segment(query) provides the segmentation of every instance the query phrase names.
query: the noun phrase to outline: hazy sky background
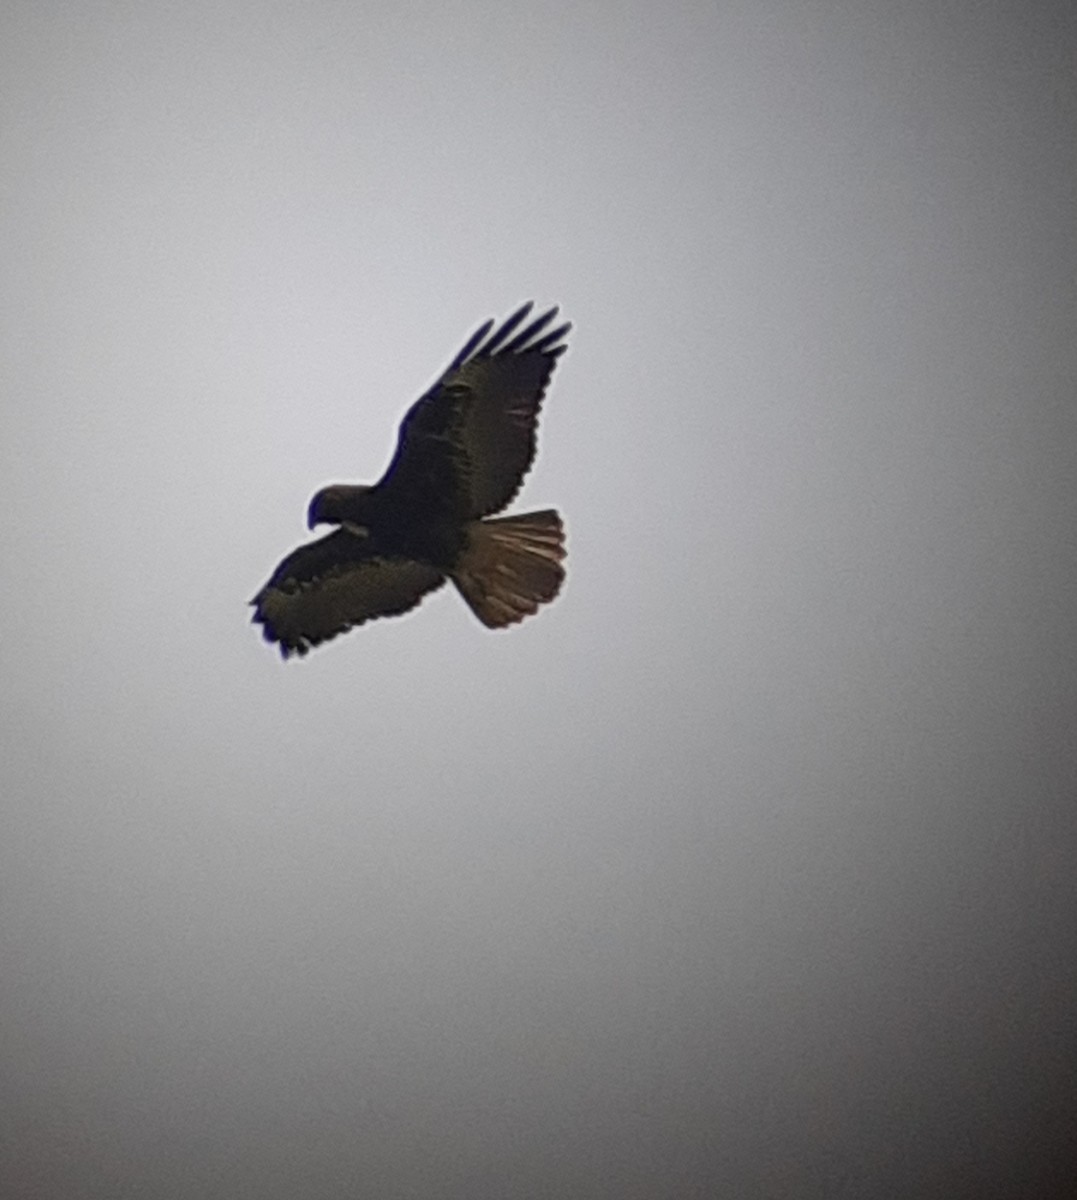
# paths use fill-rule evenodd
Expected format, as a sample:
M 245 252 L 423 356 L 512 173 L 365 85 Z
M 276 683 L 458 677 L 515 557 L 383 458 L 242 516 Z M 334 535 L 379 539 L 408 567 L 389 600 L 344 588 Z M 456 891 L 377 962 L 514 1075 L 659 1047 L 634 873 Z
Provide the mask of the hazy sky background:
M 4 634 L 0 641 L 0 1191 L 12 1200 L 567 1197 L 1047 1197 L 1060 1193 L 1075 1123 L 1077 656 L 1077 18 L 1072 4 L 984 3 L 52 3 L 6 0 L 0 20 L 0 544 Z M 557 603 L 510 633 L 488 633 L 450 589 L 287 665 L 257 635 L 245 603 L 298 540 L 311 493 L 330 480 L 373 480 L 387 463 L 400 417 L 478 323 L 532 297 L 576 324 L 545 408 L 538 462 L 516 509 L 559 506 L 569 527 L 568 583 Z

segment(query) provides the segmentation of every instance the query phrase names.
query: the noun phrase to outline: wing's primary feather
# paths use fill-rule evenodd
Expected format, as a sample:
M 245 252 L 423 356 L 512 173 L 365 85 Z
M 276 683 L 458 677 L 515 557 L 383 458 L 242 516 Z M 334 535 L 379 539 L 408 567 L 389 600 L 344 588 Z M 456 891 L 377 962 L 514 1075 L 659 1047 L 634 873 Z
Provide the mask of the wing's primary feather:
M 550 323 L 559 310 L 555 307 L 540 316 L 507 344 L 503 348 L 503 353 L 509 354 L 517 352 L 526 346 Z M 534 346 L 527 347 L 533 350 Z
M 472 353 L 494 325 L 495 321 L 492 317 L 482 325 L 471 337 L 460 350 L 448 369 L 446 373 L 453 370 L 463 363 Z
M 407 413 L 401 425 L 397 450 L 382 483 L 402 497 L 429 497 L 436 494 L 447 512 L 473 520 L 502 510 L 517 493 L 535 456 L 538 413 L 556 361 L 566 348 L 563 339 L 572 326 L 568 322 L 544 334 L 559 310 L 552 308 L 517 332 L 532 310 L 530 302 L 516 311 L 488 338 L 493 322 L 487 322 L 471 337 L 436 384 Z
M 372 556 L 364 547 L 364 540 L 341 528 L 326 536 L 300 547 L 281 562 L 266 585 L 251 602 L 255 609 L 253 620 L 262 625 L 265 640 L 279 644 L 282 656 L 306 654 L 310 648 L 370 619 L 404 614 L 445 581 L 445 575 L 435 568 L 409 559 Z
M 533 309 L 533 302 L 528 302 L 523 305 L 505 321 L 495 334 L 486 342 L 481 351 L 483 356 L 488 357 L 496 351 Z M 453 366 L 460 366 L 471 355 L 461 352 Z

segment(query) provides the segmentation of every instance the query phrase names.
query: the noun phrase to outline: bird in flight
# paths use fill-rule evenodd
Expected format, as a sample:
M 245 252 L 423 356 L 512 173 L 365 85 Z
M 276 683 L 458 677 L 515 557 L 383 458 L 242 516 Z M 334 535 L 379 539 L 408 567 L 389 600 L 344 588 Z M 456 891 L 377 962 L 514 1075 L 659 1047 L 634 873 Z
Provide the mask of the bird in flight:
M 558 311 L 555 307 L 525 325 L 533 306 L 528 302 L 496 329 L 490 319 L 470 337 L 437 382 L 408 410 L 400 426 L 396 451 L 382 479 L 374 485 L 331 484 L 315 494 L 308 507 L 308 528 L 330 523 L 336 529 L 285 557 L 251 603 L 266 640 L 278 644 L 283 658 L 305 654 L 312 648 L 373 618 L 405 614 L 449 578 L 484 625 L 496 629 L 519 622 L 556 596 L 564 576 L 564 532 L 559 514 L 552 509 L 494 518 L 515 497 L 535 457 L 538 413 L 557 359 L 566 349 L 567 322 L 547 331 Z

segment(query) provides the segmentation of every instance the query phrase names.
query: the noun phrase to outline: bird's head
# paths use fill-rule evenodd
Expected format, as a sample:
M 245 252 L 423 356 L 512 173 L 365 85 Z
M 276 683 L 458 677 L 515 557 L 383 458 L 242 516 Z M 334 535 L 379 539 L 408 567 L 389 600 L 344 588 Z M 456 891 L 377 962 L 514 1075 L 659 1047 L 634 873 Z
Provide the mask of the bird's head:
M 313 496 L 308 507 L 307 522 L 308 528 L 312 530 L 319 524 L 356 524 L 362 522 L 361 500 L 370 490 L 369 486 L 357 485 L 335 484 L 323 488 Z

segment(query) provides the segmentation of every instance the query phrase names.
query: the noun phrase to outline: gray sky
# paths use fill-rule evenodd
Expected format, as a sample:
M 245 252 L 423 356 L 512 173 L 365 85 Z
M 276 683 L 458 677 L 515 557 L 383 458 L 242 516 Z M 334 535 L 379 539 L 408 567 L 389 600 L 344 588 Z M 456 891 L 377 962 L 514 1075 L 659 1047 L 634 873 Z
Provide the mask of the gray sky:
M 0 1187 L 5 1197 L 305 1198 L 1051 1196 L 1074 1132 L 1075 946 L 1077 290 L 1075 15 L 1071 4 L 646 4 L 8 3 L 0 20 L 0 479 L 3 612 L 0 706 Z M 248 624 L 247 601 L 304 532 L 307 499 L 327 481 L 375 479 L 388 461 L 400 416 L 479 322 L 527 299 L 558 304 L 576 325 L 545 408 L 539 459 L 516 509 L 559 506 L 569 527 L 568 586 L 555 604 L 508 634 L 485 631 L 451 589 L 285 665 Z

